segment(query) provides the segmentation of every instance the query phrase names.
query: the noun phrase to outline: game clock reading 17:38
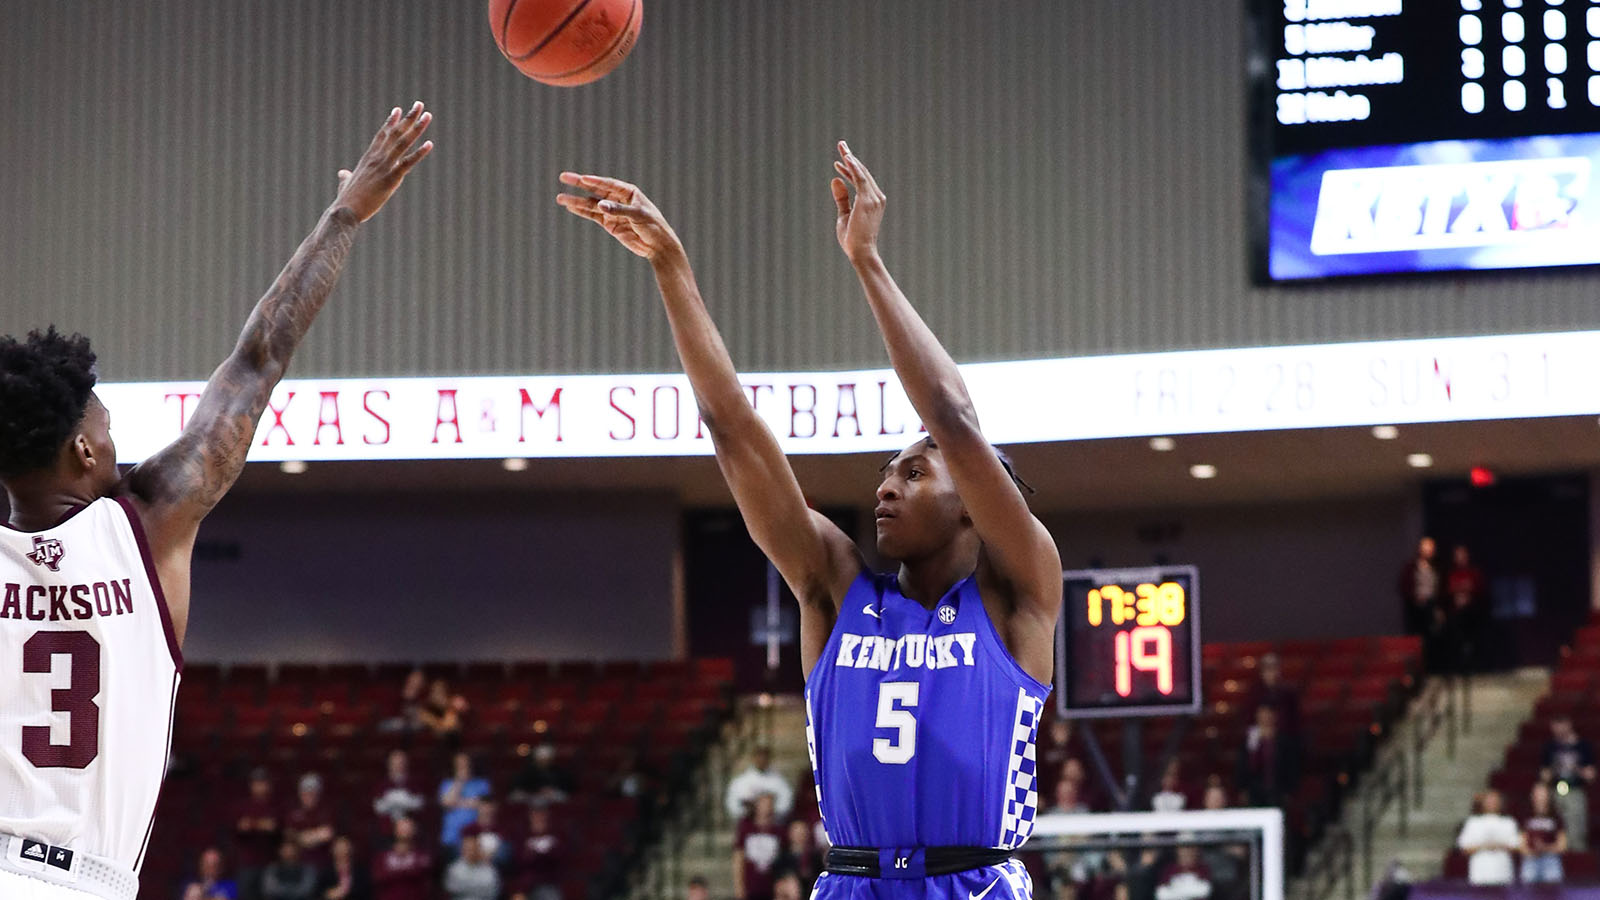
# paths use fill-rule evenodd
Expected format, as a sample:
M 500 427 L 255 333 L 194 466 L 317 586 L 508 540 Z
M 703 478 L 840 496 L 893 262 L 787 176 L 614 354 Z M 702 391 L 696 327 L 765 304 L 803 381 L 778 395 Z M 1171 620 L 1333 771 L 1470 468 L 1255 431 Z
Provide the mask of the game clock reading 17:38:
M 1198 578 L 1192 566 L 1173 566 L 1137 569 L 1071 571 L 1063 573 L 1065 606 L 1058 631 L 1057 662 L 1057 694 L 1060 711 L 1067 717 L 1148 716 L 1194 713 L 1200 707 Z

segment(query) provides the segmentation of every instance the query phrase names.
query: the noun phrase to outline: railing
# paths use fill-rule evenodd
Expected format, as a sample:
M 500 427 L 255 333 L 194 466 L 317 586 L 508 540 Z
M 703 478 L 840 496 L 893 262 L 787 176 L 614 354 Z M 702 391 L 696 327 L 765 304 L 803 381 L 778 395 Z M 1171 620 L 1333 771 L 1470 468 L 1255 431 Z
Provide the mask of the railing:
M 702 763 L 691 775 L 687 791 L 663 826 L 660 838 L 644 855 L 638 873 L 626 894 L 636 900 L 664 900 L 681 896 L 686 880 L 684 858 L 696 831 L 704 832 L 704 846 L 708 852 L 721 848 L 715 841 L 715 832 L 730 825 L 723 801 L 725 790 L 737 762 L 747 757 L 754 747 L 771 736 L 771 706 L 758 704 L 738 711 L 724 726 L 718 738 L 712 742 Z
M 1317 852 L 1308 857 L 1299 895 L 1304 900 L 1319 900 L 1333 896 L 1341 884 L 1345 887 L 1345 900 L 1356 900 L 1355 842 L 1349 830 L 1340 823 L 1330 826 L 1319 845 Z
M 1355 870 L 1359 867 L 1362 885 L 1371 886 L 1375 875 L 1374 841 L 1378 826 L 1391 807 L 1396 808 L 1399 835 L 1405 836 L 1409 829 L 1409 813 L 1424 803 L 1426 772 L 1422 757 L 1441 735 L 1446 739 L 1446 754 L 1453 761 L 1459 736 L 1470 729 L 1471 683 L 1466 676 L 1441 676 L 1429 679 L 1411 706 L 1404 723 L 1375 757 L 1373 769 L 1359 784 L 1359 803 L 1355 805 L 1354 831 L 1339 824 L 1332 825 L 1315 852 L 1309 856 L 1301 894 L 1307 900 L 1329 900 L 1343 882 L 1348 900 L 1353 900 L 1358 891 Z

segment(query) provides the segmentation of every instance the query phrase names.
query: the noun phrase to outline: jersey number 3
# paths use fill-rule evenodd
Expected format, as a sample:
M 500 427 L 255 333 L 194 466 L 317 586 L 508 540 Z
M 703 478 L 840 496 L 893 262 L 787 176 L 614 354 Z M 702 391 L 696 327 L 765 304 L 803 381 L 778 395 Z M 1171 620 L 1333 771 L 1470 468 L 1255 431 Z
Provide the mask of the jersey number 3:
M 101 646 L 90 633 L 82 631 L 40 631 L 23 645 L 22 665 L 24 674 L 52 674 L 56 656 L 67 656 L 70 669 L 68 688 L 51 690 L 52 711 L 69 715 L 69 743 L 52 744 L 50 726 L 22 726 L 22 754 L 29 762 L 40 768 L 86 768 L 98 755 L 100 709 L 94 700 L 101 690 Z
M 880 762 L 888 764 L 907 764 L 915 754 L 917 722 L 914 714 L 909 710 L 918 704 L 920 686 L 918 682 L 885 682 L 880 685 L 876 725 L 880 729 L 892 729 L 897 732 L 894 738 L 875 738 L 873 742 L 873 754 Z

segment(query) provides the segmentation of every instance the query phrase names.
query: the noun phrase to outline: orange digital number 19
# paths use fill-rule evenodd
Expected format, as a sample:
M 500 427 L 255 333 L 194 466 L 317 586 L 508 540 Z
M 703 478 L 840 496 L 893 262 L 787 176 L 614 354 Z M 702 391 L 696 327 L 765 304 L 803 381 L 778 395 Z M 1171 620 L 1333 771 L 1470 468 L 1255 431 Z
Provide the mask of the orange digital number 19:
M 1117 633 L 1115 637 L 1115 688 L 1119 696 L 1127 697 L 1132 695 L 1132 673 L 1134 669 L 1155 674 L 1157 691 L 1164 695 L 1170 695 L 1174 689 L 1173 676 L 1171 634 L 1166 627 L 1150 626 Z

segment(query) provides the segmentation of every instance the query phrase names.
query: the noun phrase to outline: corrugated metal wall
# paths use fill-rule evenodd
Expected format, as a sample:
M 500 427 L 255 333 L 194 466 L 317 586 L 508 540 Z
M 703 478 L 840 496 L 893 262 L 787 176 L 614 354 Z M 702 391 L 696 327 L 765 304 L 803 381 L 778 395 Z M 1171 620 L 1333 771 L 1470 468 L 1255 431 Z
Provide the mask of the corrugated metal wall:
M 200 377 L 229 347 L 246 311 L 331 197 L 336 168 L 353 161 L 389 107 L 420 96 L 436 107 L 438 152 L 362 237 L 335 300 L 297 360 L 298 374 L 662 370 L 676 366 L 646 265 L 552 204 L 562 167 L 615 172 L 645 185 L 681 230 L 739 365 L 750 369 L 879 364 L 884 357 L 852 277 L 834 243 L 827 183 L 832 141 L 843 135 L 878 173 L 891 199 L 884 254 L 913 298 L 959 357 L 970 359 L 1584 327 L 1600 325 L 1600 278 L 1589 272 L 1389 281 L 1307 289 L 1255 290 L 1246 279 L 1243 20 L 1237 0 L 647 0 L 642 40 L 627 65 L 598 85 L 572 91 L 543 87 L 521 77 L 494 51 L 482 3 L 426 0 L 163 0 L 9 0 L 0 10 L 0 331 L 55 321 L 96 337 L 108 378 Z

